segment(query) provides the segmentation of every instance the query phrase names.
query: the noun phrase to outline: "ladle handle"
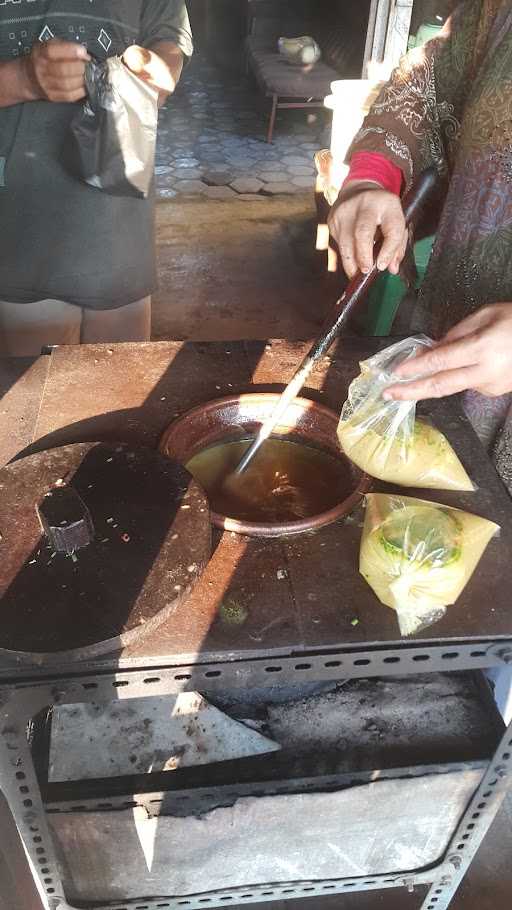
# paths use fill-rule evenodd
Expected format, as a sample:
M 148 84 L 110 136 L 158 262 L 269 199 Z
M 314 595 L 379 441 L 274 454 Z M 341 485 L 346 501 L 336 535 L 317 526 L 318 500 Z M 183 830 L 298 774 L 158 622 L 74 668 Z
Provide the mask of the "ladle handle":
M 438 178 L 438 174 L 437 170 L 434 166 L 430 166 L 421 173 L 413 185 L 403 198 L 402 204 L 405 220 L 407 225 L 415 224 L 422 210 L 423 206 L 434 187 Z

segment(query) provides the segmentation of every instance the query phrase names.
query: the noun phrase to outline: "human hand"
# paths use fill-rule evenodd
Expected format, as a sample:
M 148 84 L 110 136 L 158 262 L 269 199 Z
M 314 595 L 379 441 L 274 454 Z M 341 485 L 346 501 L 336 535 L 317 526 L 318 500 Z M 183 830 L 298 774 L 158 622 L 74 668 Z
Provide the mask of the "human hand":
M 385 398 L 399 400 L 417 400 L 442 397 L 471 389 L 489 397 L 495 397 L 512 391 L 512 303 L 499 303 L 484 307 L 459 323 L 432 349 L 402 364 L 396 371 L 398 378 L 403 379 L 423 373 L 431 374 L 427 378 L 415 380 L 405 385 L 395 385 L 388 388 L 384 394 Z
M 25 69 L 27 77 L 34 89 L 34 97 L 54 102 L 75 102 L 85 97 L 86 93 L 85 78 L 85 65 L 90 58 L 85 47 L 77 43 L 53 39 L 47 42 L 37 42 L 33 45 L 30 55 L 21 59 Z
M 400 200 L 398 196 L 369 181 L 353 181 L 348 184 L 339 201 L 334 204 L 328 220 L 330 232 L 339 247 L 342 259 L 343 267 L 348 277 L 352 278 L 359 268 L 364 274 L 371 270 L 374 260 L 374 244 L 379 228 L 384 239 L 377 263 L 379 270 L 389 269 L 392 274 L 397 274 L 407 248 L 408 233 Z
M 122 59 L 126 66 L 136 75 L 155 89 L 159 94 L 159 102 L 162 103 L 171 92 L 175 91 L 176 81 L 167 62 L 157 53 L 137 45 L 131 45 L 124 53 Z

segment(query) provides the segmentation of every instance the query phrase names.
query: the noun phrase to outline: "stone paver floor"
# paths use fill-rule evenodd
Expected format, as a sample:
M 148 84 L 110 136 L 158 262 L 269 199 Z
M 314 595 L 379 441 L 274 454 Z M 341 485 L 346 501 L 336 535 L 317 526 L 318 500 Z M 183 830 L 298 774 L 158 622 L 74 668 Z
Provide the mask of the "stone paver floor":
M 158 196 L 164 200 L 183 195 L 203 196 L 210 199 L 253 198 L 312 190 L 315 182 L 314 153 L 330 144 L 330 119 L 328 111 L 285 110 L 278 113 L 274 141 L 269 145 L 265 140 L 269 102 L 248 78 L 217 69 L 198 54 L 186 70 L 176 93 L 161 111 L 155 171 Z

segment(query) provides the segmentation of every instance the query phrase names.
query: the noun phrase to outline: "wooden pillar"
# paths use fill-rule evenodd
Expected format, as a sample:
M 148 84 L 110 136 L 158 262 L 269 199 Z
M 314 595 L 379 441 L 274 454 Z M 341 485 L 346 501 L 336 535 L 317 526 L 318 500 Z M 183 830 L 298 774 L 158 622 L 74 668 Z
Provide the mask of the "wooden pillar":
M 363 78 L 368 78 L 371 74 L 369 70 L 369 64 L 373 62 L 385 65 L 388 71 L 397 66 L 402 55 L 406 52 L 410 28 L 414 0 L 371 0 L 367 37 L 363 67 Z
M 384 57 L 385 62 L 392 68 L 396 67 L 404 53 L 406 53 L 412 15 L 413 5 L 414 0 L 392 0 L 388 24 Z

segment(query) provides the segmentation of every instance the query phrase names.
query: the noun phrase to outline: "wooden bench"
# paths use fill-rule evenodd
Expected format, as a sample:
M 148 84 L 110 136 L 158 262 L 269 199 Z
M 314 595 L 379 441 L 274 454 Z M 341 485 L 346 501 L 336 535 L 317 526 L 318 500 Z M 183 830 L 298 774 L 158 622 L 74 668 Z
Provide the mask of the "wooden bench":
M 323 3 L 308 4 L 306 0 L 249 0 L 248 36 L 246 42 L 247 69 L 254 76 L 261 90 L 272 102 L 267 137 L 268 142 L 272 141 L 278 109 L 323 107 L 323 100 L 330 92 L 331 82 L 340 78 L 359 78 L 361 73 L 368 15 L 367 2 Z M 322 58 L 317 64 L 302 67 L 289 64 L 278 51 L 278 37 L 297 37 L 311 34 L 322 49 Z

